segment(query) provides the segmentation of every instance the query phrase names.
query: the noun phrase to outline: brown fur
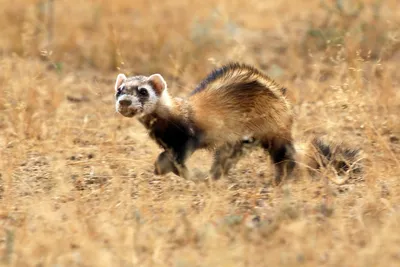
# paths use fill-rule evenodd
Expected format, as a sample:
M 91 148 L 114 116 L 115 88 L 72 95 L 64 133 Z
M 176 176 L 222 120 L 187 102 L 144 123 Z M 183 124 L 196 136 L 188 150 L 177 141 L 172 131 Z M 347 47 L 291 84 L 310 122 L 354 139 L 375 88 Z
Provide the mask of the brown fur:
M 145 126 L 153 132 L 152 137 L 165 149 L 175 155 L 167 157 L 164 151 L 159 157 L 155 164 L 156 174 L 164 174 L 171 171 L 182 176 L 187 176 L 187 170 L 183 162 L 198 148 L 215 149 L 215 158 L 211 172 L 213 178 L 218 179 L 220 175 L 219 168 L 227 169 L 220 174 L 224 174 L 230 169 L 226 166 L 233 166 L 225 157 L 235 158 L 236 154 L 240 154 L 240 146 L 242 139 L 247 135 L 260 141 L 263 148 L 269 152 L 276 167 L 276 182 L 279 183 L 284 175 L 290 173 L 293 166 L 294 149 L 291 130 L 293 121 L 293 116 L 289 102 L 285 98 L 283 88 L 255 68 L 242 64 L 235 63 L 226 65 L 212 72 L 194 91 L 187 99 L 172 98 L 168 107 L 160 107 L 156 110 L 164 110 L 155 114 L 150 114 L 140 119 Z M 189 138 L 178 147 L 179 140 L 170 140 L 167 128 L 170 124 L 183 124 L 182 128 L 186 128 L 188 136 L 192 136 L 193 140 Z M 237 151 L 231 151 L 232 146 L 237 147 Z M 150 125 L 148 121 L 158 121 L 154 124 Z M 185 149 L 185 153 L 176 151 Z M 186 139 L 182 135 L 180 139 Z
M 205 130 L 205 137 L 206 141 L 218 146 L 228 142 L 234 142 L 241 139 L 244 136 L 251 135 L 256 138 L 265 140 L 266 142 L 274 138 L 284 139 L 290 142 L 292 141 L 291 128 L 292 128 L 293 116 L 289 103 L 283 95 L 280 88 L 277 84 L 254 68 L 241 64 L 232 64 L 226 66 L 225 72 L 215 79 L 206 84 L 202 84 L 202 89 L 191 95 L 188 101 L 193 110 L 193 122 L 201 128 Z
M 297 154 L 294 147 L 292 134 L 293 114 L 290 104 L 285 97 L 286 89 L 278 84 L 255 68 L 244 64 L 232 63 L 212 71 L 186 99 L 176 98 L 171 98 L 168 94 L 165 81 L 160 75 L 153 75 L 149 78 L 141 76 L 134 77 L 129 79 L 147 82 L 160 98 L 154 103 L 155 107 L 152 112 L 142 114 L 139 120 L 149 131 L 150 135 L 165 151 L 160 154 L 155 164 L 155 173 L 159 175 L 165 174 L 171 171 L 180 176 L 189 178 L 189 172 L 185 165 L 186 160 L 195 150 L 203 148 L 215 150 L 214 160 L 211 170 L 212 178 L 217 179 L 222 175 L 227 174 L 243 154 L 246 147 L 255 145 L 260 146 L 268 152 L 275 167 L 275 183 L 279 184 L 283 178 L 292 173 L 296 159 L 302 154 Z M 323 149 L 319 151 L 330 160 L 331 150 L 318 142 L 317 147 Z M 308 159 L 308 163 L 318 166 L 318 162 Z M 128 106 L 126 116 L 136 112 L 129 112 Z M 136 101 L 136 96 L 132 95 L 130 99 Z M 254 141 L 250 142 L 245 137 L 249 137 Z

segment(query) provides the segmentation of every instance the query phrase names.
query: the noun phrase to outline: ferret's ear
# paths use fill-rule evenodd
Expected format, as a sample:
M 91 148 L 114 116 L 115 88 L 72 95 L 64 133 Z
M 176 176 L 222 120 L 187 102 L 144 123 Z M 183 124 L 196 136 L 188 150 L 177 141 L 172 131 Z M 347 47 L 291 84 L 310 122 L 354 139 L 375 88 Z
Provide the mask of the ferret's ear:
M 124 74 L 118 74 L 117 79 L 116 77 L 115 90 L 116 92 L 117 90 L 121 85 L 127 78 Z
M 162 95 L 161 94 L 167 87 L 167 85 L 163 77 L 159 74 L 153 74 L 148 78 L 149 82 L 153 85 L 153 87 L 158 95 Z

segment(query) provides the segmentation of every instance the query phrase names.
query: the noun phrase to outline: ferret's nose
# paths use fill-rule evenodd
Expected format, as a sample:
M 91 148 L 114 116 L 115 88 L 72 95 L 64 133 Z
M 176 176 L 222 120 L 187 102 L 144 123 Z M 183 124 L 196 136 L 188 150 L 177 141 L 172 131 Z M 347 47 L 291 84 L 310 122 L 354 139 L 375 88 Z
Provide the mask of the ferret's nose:
M 130 106 L 132 103 L 132 101 L 127 99 L 122 99 L 124 100 L 119 100 L 119 104 L 122 106 Z

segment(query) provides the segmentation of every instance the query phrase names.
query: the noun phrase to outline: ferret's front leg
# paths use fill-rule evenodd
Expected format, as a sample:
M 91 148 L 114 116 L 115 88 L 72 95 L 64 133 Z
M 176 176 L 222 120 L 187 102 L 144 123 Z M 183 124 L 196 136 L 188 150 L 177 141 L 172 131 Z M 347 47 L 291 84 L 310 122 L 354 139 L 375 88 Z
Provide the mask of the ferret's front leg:
M 172 172 L 176 175 L 186 179 L 190 178 L 189 172 L 187 168 L 184 163 L 185 162 L 178 162 L 178 161 L 174 159 L 173 155 L 172 155 L 166 151 L 165 151 L 161 153 L 160 153 L 154 165 L 155 165 L 155 171 L 154 171 L 156 175 L 164 175 L 170 172 Z
M 170 155 L 169 156 L 167 151 L 162 151 L 164 152 L 160 153 L 157 159 L 154 164 L 155 169 L 154 171 L 156 175 L 164 175 L 170 172 L 174 172 L 177 176 L 178 174 L 179 176 L 178 171 L 173 163 L 171 156 Z

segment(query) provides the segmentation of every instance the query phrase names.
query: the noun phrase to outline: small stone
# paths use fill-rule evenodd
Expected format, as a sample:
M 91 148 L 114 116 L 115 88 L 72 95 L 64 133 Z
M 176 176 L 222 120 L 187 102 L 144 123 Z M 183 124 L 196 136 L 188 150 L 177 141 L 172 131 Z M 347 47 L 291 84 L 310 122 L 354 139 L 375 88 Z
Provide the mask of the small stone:
M 389 139 L 391 143 L 399 143 L 399 139 L 400 141 L 399 137 L 398 137 L 394 135 L 392 135 L 392 137 L 391 135 Z

